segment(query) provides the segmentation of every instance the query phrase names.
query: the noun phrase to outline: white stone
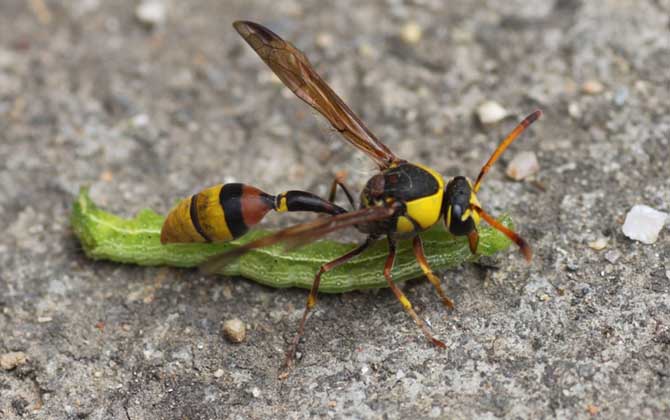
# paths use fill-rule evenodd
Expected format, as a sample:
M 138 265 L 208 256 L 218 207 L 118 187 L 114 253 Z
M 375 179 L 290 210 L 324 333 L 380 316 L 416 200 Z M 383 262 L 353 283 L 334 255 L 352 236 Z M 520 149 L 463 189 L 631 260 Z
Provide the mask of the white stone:
M 582 112 L 580 107 L 578 103 L 574 102 L 571 102 L 568 107 L 568 112 L 570 116 L 576 119 L 580 118 L 582 116 Z
M 320 48 L 325 49 L 331 48 L 334 44 L 335 43 L 335 39 L 331 33 L 327 32 L 322 32 L 317 35 L 316 39 L 316 43 Z
M 658 238 L 659 233 L 670 216 L 668 213 L 662 212 L 645 205 L 634 205 L 626 216 L 624 224 L 622 228 L 624 234 L 631 239 L 637 240 L 646 244 L 653 244 Z
M 479 119 L 481 123 L 485 125 L 489 125 L 494 124 L 504 119 L 508 114 L 507 110 L 502 107 L 501 105 L 494 101 L 486 101 L 480 105 L 477 109 L 477 114 Z
M 136 9 L 136 17 L 141 22 L 148 25 L 157 25 L 162 24 L 165 20 L 167 12 L 165 4 L 161 1 L 155 0 L 148 0 L 140 3 Z
M 509 163 L 506 169 L 506 174 L 511 178 L 518 181 L 526 178 L 538 172 L 540 168 L 537 158 L 534 152 L 527 151 L 518 153 Z
M 599 251 L 605 249 L 608 245 L 608 243 L 607 238 L 601 237 L 600 237 L 595 240 L 588 243 L 589 247 L 595 250 Z

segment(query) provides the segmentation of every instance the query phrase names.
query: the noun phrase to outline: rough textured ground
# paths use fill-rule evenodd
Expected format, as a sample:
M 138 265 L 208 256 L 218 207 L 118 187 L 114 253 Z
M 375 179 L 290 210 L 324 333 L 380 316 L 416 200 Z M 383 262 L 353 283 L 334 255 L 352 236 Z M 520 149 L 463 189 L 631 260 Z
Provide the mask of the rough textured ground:
M 653 246 L 632 242 L 620 232 L 624 215 L 637 202 L 670 211 L 670 4 L 667 0 L 551 1 L 390 1 L 325 3 L 318 1 L 166 1 L 167 19 L 152 29 L 134 19 L 136 1 L 3 1 L 0 7 L 0 230 L 0 354 L 23 351 L 29 361 L 11 370 L 0 370 L 0 418 L 178 419 L 301 417 L 405 418 L 409 417 L 634 418 L 670 416 L 670 232 L 667 226 Z M 91 184 L 93 198 L 113 212 L 129 215 L 146 206 L 166 212 L 176 199 L 220 181 L 246 181 L 272 192 L 301 187 L 323 195 L 334 170 L 346 169 L 356 190 L 372 172 L 372 165 L 336 137 L 311 111 L 279 86 L 230 26 L 236 17 L 261 21 L 299 45 L 377 135 L 402 157 L 428 164 L 445 175 L 475 175 L 502 136 L 524 115 L 538 107 L 546 113 L 492 171 L 479 197 L 490 212 L 510 211 L 536 253 L 530 266 L 513 250 L 494 259 L 495 269 L 470 265 L 442 274 L 449 294 L 458 303 L 455 311 L 447 314 L 426 280 L 411 281 L 403 289 L 450 349 L 442 352 L 428 345 L 388 290 L 323 297 L 309 324 L 298 366 L 285 382 L 276 379 L 284 348 L 294 333 L 306 293 L 301 290 L 274 290 L 239 279 L 205 278 L 193 270 L 134 267 L 86 260 L 68 228 L 69 206 L 80 185 Z M 534 182 L 515 183 L 504 177 L 504 164 L 522 149 L 536 152 L 542 168 Z M 475 108 L 486 99 L 500 102 L 512 115 L 496 127 L 484 129 L 473 118 Z M 222 338 L 221 322 L 236 316 L 250 326 L 246 342 L 235 346 Z M 404 42 L 401 29 L 410 21 L 424 29 L 417 44 Z M 585 93 L 581 86 L 592 79 L 603 84 L 602 92 Z M 596 252 L 587 243 L 605 237 L 608 247 Z M 269 227 L 302 219 L 270 217 Z

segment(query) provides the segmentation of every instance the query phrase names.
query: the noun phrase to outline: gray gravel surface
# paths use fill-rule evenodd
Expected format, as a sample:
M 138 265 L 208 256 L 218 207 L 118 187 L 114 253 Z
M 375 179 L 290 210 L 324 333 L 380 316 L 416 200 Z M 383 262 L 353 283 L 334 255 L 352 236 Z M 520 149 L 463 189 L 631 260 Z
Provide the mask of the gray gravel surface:
M 646 418 L 670 416 L 670 230 L 666 227 L 654 245 L 627 240 L 620 229 L 627 210 L 639 203 L 670 212 L 670 3 L 666 0 L 444 1 L 296 1 L 156 1 L 166 14 L 149 22 L 136 18 L 137 1 L 3 0 L 0 5 L 0 229 L 0 356 L 8 355 L 0 370 L 0 419 L 75 419 L 360 418 L 588 418 Z M 447 177 L 462 173 L 473 177 L 505 133 L 524 115 L 539 107 L 546 113 L 508 152 L 486 180 L 479 199 L 493 213 L 510 212 L 536 253 L 530 266 L 513 249 L 482 265 L 467 265 L 442 274 L 447 291 L 458 306 L 448 314 L 426 280 L 411 281 L 402 288 L 449 349 L 431 348 L 388 290 L 322 296 L 307 329 L 297 367 L 286 381 L 276 380 L 284 349 L 293 335 L 307 294 L 301 290 L 276 290 L 238 279 L 204 277 L 194 270 L 126 266 L 86 260 L 67 224 L 71 203 L 81 185 L 91 185 L 93 198 L 108 210 L 128 216 L 147 206 L 165 213 L 177 199 L 217 182 L 245 181 L 273 193 L 297 187 L 323 195 L 335 170 L 348 170 L 350 184 L 358 191 L 374 167 L 280 85 L 230 26 L 239 17 L 263 22 L 307 52 L 324 76 L 389 147 L 404 158 L 430 165 Z M 541 169 L 531 182 L 514 182 L 504 177 L 504 165 L 522 150 L 536 152 Z M 495 127 L 482 128 L 473 117 L 477 106 L 490 99 L 500 103 L 511 115 Z M 248 326 L 245 341 L 236 345 L 223 338 L 223 321 L 239 317 Z M 266 226 L 278 227 L 303 218 L 269 216 Z M 606 238 L 607 248 L 594 251 L 588 243 Z

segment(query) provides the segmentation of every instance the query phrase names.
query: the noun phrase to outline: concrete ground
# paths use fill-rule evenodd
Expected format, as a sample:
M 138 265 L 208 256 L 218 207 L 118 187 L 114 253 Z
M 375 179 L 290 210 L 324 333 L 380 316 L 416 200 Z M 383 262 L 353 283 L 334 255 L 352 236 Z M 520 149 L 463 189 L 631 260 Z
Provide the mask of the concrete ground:
M 332 2 L 285 0 L 180 2 L 157 0 L 166 17 L 137 19 L 138 1 L 3 0 L 0 6 L 0 229 L 0 418 L 56 419 L 377 418 L 657 418 L 670 415 L 670 231 L 666 226 L 653 246 L 631 241 L 621 233 L 623 218 L 635 203 L 670 212 L 670 4 L 667 0 L 417 1 Z M 300 290 L 275 290 L 238 278 L 204 277 L 195 270 L 140 267 L 90 261 L 82 253 L 67 224 L 71 203 L 81 185 L 91 185 L 93 198 L 108 210 L 128 216 L 147 206 L 166 213 L 176 199 L 218 182 L 244 181 L 274 193 L 294 187 L 324 195 L 333 172 L 347 169 L 350 184 L 358 191 L 374 167 L 280 85 L 230 26 L 239 17 L 263 22 L 307 52 L 323 75 L 380 138 L 401 157 L 429 165 L 447 177 L 462 174 L 473 177 L 507 131 L 526 114 L 539 107 L 546 113 L 491 170 L 479 198 L 492 213 L 509 212 L 536 255 L 529 266 L 513 248 L 483 265 L 467 265 L 441 274 L 457 309 L 447 312 L 425 278 L 404 284 L 402 289 L 449 347 L 445 352 L 430 346 L 388 290 L 323 296 L 308 325 L 297 367 L 286 381 L 276 379 L 285 347 L 294 334 L 307 292 Z M 517 183 L 504 176 L 505 164 L 520 151 L 536 152 L 542 170 L 531 181 Z M 483 128 L 474 117 L 477 106 L 490 99 L 500 103 L 511 116 L 493 127 Z M 231 345 L 222 335 L 221 322 L 237 316 L 249 326 L 244 343 Z M 265 227 L 278 227 L 304 217 L 269 217 Z

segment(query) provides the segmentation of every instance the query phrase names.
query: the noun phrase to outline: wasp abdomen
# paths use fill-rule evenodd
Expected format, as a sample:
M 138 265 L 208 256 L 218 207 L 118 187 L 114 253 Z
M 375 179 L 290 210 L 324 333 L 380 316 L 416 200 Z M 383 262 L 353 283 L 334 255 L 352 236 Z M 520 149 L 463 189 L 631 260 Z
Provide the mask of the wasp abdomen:
M 281 212 L 306 211 L 335 215 L 346 212 L 346 210 L 309 192 L 299 191 L 287 191 L 275 196 L 266 193 L 252 186 L 238 183 L 230 183 L 213 186 L 179 202 L 168 215 L 162 227 L 161 240 L 162 244 L 171 243 L 208 242 L 227 241 L 238 238 L 243 235 L 252 227 L 261 221 L 270 210 Z
M 256 224 L 271 210 L 275 209 L 275 197 L 249 185 L 237 183 L 230 183 L 213 186 L 179 202 L 175 208 L 169 213 L 163 225 L 161 236 L 161 243 L 209 242 L 227 241 L 240 237 Z

